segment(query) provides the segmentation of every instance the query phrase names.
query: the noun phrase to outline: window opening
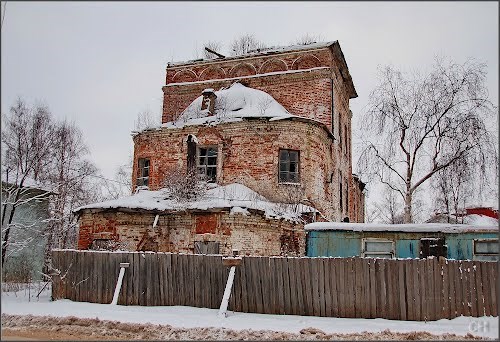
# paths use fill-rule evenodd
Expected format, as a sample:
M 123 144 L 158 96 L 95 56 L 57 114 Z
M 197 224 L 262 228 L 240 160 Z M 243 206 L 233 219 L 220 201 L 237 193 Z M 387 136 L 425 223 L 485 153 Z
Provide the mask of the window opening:
M 474 242 L 473 256 L 473 260 L 488 261 L 499 261 L 499 250 L 498 239 L 475 239 Z
M 287 150 L 283 149 L 279 151 L 279 182 L 299 183 L 299 151 L 293 150 Z
M 192 135 L 188 135 L 187 146 L 187 153 L 188 151 L 187 160 L 187 168 L 188 172 L 191 172 L 195 170 L 196 162 L 196 155 L 197 145 L 195 140 Z
M 431 237 L 429 238 L 420 238 L 420 258 L 426 258 L 431 256 L 440 257 L 438 256 L 447 257 L 447 245 L 445 245 L 445 241 L 444 237 L 439 237 L 435 238 Z
M 362 245 L 363 257 L 378 258 L 394 258 L 394 242 L 390 240 L 378 239 L 362 239 Z
M 332 78 L 331 80 L 331 130 L 332 134 L 334 134 L 334 130 L 335 124 L 334 126 L 335 116 L 335 111 L 334 92 L 334 82 Z
M 149 185 L 150 160 L 145 158 L 139 158 L 138 161 L 138 175 L 136 183 L 137 186 L 144 186 L 148 187 Z
M 343 211 L 343 198 L 342 181 L 342 174 L 340 170 L 339 171 L 339 194 L 340 210 Z
M 208 182 L 215 182 L 217 174 L 217 148 L 213 146 L 211 147 L 200 147 L 198 150 L 198 166 L 197 164 L 199 174 L 205 177 Z

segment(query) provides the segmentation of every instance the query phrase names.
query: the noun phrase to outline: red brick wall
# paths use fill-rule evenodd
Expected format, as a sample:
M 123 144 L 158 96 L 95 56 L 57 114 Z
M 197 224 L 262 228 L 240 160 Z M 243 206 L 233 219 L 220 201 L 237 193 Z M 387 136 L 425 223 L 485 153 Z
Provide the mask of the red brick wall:
M 163 89 L 164 93 L 164 108 L 162 122 L 173 121 L 195 99 L 201 95 L 201 91 L 206 88 L 212 88 L 217 90 L 224 86 L 228 86 L 238 79 L 247 86 L 267 92 L 293 114 L 317 120 L 331 128 L 331 110 L 332 80 L 335 85 L 336 91 L 335 97 L 348 99 L 348 89 L 340 74 L 339 67 L 341 63 L 329 47 L 320 49 L 241 58 L 208 61 L 169 66 L 166 73 L 166 85 Z M 268 74 L 273 73 L 294 70 L 303 70 L 302 72 L 292 73 Z M 306 70 L 325 66 L 326 69 L 320 69 Z M 348 105 L 342 109 L 348 112 Z
M 150 158 L 150 189 L 161 189 L 163 180 L 170 167 L 175 165 L 185 169 L 187 165 L 187 137 L 191 134 L 196 136 L 200 146 L 213 145 L 218 146 L 218 156 L 217 183 L 224 185 L 236 182 L 243 184 L 273 201 L 280 202 L 306 198 L 329 219 L 337 221 L 347 215 L 349 210 L 340 211 L 338 195 L 338 168 L 342 170 L 344 176 L 349 181 L 351 172 L 350 163 L 338 151 L 337 144 L 320 124 L 292 120 L 269 121 L 265 119 L 258 119 L 222 124 L 215 126 L 187 126 L 181 129 L 171 129 L 163 128 L 158 131 L 144 132 L 134 137 L 134 158 L 133 179 L 136 179 L 138 158 Z M 280 148 L 300 151 L 300 186 L 282 184 L 278 183 L 278 164 Z M 302 186 L 304 194 L 298 193 Z M 333 172 L 333 182 L 329 183 Z
M 227 255 L 231 254 L 233 249 L 238 249 L 241 255 L 259 255 L 263 256 L 280 255 L 301 256 L 305 254 L 305 233 L 303 229 L 303 224 L 296 224 L 282 220 L 267 219 L 260 214 L 250 214 L 246 216 L 241 214 L 231 214 L 226 211 L 211 213 L 189 213 L 161 214 L 156 227 L 152 229 L 155 214 L 149 213 L 99 212 L 84 210 L 79 219 L 80 231 L 79 249 L 88 249 L 93 239 L 98 238 L 107 238 L 100 230 L 106 227 L 113 227 L 114 234 L 107 237 L 112 240 L 119 242 L 121 250 L 136 251 L 148 230 L 153 245 L 158 246 L 159 252 L 193 253 L 195 241 L 216 241 L 220 243 L 220 253 Z
M 346 71 L 335 48 L 326 47 L 318 49 L 207 61 L 184 63 L 168 66 L 166 72 L 166 84 L 163 88 L 164 102 L 163 122 L 173 121 L 205 88 L 221 89 L 238 80 L 247 86 L 267 92 L 293 114 L 322 122 L 333 134 L 333 141 L 322 128 L 309 124 L 286 121 L 234 123 L 215 127 L 187 127 L 181 130 L 164 129 L 160 132 L 142 133 L 134 138 L 134 183 L 138 157 L 151 158 L 151 189 L 162 187 L 162 180 L 169 167 L 176 165 L 185 168 L 187 151 L 186 139 L 188 134 L 195 134 L 203 145 L 217 145 L 219 149 L 218 183 L 225 184 L 236 182 L 242 183 L 274 201 L 284 201 L 294 192 L 293 187 L 277 184 L 278 148 L 298 149 L 301 156 L 301 186 L 306 189 L 304 196 L 330 220 L 339 221 L 347 217 L 353 222 L 363 220 L 359 215 L 362 198 L 353 190 L 351 144 L 351 113 L 348 100 L 353 97 L 351 80 L 345 78 Z M 343 188 L 343 205 L 340 207 L 339 174 L 342 178 Z

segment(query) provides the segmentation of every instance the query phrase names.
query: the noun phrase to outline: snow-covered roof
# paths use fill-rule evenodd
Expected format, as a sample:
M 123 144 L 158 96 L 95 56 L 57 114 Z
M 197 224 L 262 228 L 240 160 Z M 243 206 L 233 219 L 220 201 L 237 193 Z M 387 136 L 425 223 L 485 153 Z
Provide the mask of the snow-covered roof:
M 488 216 L 476 214 L 471 214 L 463 217 L 463 220 L 465 224 L 481 226 L 491 226 L 498 225 L 498 220 L 494 218 Z
M 297 51 L 308 50 L 312 50 L 324 48 L 328 47 L 332 45 L 338 41 L 330 41 L 328 42 L 318 42 L 307 44 L 302 44 L 287 46 L 277 46 L 252 50 L 245 54 L 234 56 L 230 56 L 220 59 L 223 60 L 227 60 L 236 59 L 244 57 L 251 57 L 260 55 L 264 55 Z M 167 66 L 178 66 L 197 63 L 208 62 L 218 59 L 214 58 L 212 59 L 200 59 L 177 62 L 169 62 Z
M 453 224 L 432 223 L 412 224 L 391 224 L 369 223 L 355 223 L 333 222 L 317 222 L 305 225 L 305 230 L 309 231 L 326 230 L 354 231 L 359 232 L 369 231 L 386 232 L 431 232 L 454 233 L 481 232 L 485 232 L 498 233 L 499 229 L 498 222 L 494 225 Z
M 44 192 L 57 193 L 55 186 L 38 181 L 37 181 L 32 178 L 28 176 L 24 178 L 23 184 L 23 188 L 30 189 L 38 190 Z M 17 179 L 14 177 L 8 177 L 2 170 L 1 179 L 2 183 L 4 183 L 10 186 L 19 186 L 21 182 L 21 179 Z
M 85 209 L 124 209 L 154 211 L 171 211 L 196 210 L 207 210 L 221 208 L 230 208 L 232 214 L 238 213 L 247 214 L 247 209 L 257 210 L 263 212 L 267 218 L 282 219 L 293 221 L 297 221 L 302 213 L 315 212 L 315 208 L 300 204 L 296 206 L 288 204 L 271 202 L 256 192 L 241 184 L 235 183 L 223 186 L 212 184 L 212 188 L 207 190 L 205 194 L 199 199 L 182 203 L 172 198 L 168 190 L 164 189 L 155 191 L 141 190 L 130 196 L 124 197 L 119 199 L 90 204 L 75 209 L 75 213 Z
M 180 115 L 176 121 L 164 123 L 161 127 L 172 128 L 181 128 L 188 125 L 216 124 L 226 122 L 240 121 L 244 118 L 269 118 L 275 120 L 297 117 L 291 114 L 270 95 L 263 91 L 247 87 L 239 83 L 234 83 L 229 88 L 220 90 L 214 92 L 217 97 L 215 101 L 215 113 L 210 116 L 207 110 L 201 110 L 201 106 L 203 98 L 201 95 L 192 102 Z

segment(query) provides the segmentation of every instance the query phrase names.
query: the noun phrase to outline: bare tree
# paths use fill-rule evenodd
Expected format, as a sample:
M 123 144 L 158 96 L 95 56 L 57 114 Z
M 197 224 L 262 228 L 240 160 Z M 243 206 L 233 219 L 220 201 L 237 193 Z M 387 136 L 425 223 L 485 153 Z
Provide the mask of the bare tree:
M 470 165 L 467 165 L 467 160 L 461 160 L 448 168 L 440 170 L 437 174 L 433 182 L 434 188 L 436 193 L 435 204 L 437 210 L 446 213 L 448 223 L 457 223 L 461 209 L 464 209 L 467 198 L 473 197 L 473 184 L 474 178 L 472 173 L 473 169 Z
M 484 121 L 496 110 L 488 99 L 488 94 L 485 84 L 485 65 L 469 61 L 461 65 L 436 59 L 435 67 L 428 75 L 422 76 L 415 74 L 411 77 L 391 67 L 387 67 L 381 70 L 379 84 L 370 95 L 368 111 L 364 118 L 362 128 L 365 133 L 359 165 L 362 172 L 378 180 L 401 196 L 404 202 L 404 223 L 413 222 L 412 204 L 415 191 L 440 171 L 451 167 L 457 163 L 467 160 L 467 165 L 474 165 L 482 175 L 487 172 L 487 168 L 496 162 L 496 148 Z
M 219 52 L 218 53 L 222 50 L 223 44 L 217 41 L 208 41 L 208 42 L 204 44 L 204 51 L 203 49 L 204 58 L 208 59 L 212 59 L 220 57 L 220 56 L 209 51 L 206 48 L 215 52 Z
M 50 220 L 45 233 L 47 240 L 45 255 L 45 266 L 50 265 L 52 248 L 75 248 L 78 236 L 77 219 L 73 214 L 74 209 L 96 199 L 98 192 L 97 184 L 90 177 L 97 175 L 97 168 L 85 158 L 89 151 L 84 142 L 81 131 L 73 124 L 64 121 L 56 125 L 54 137 L 52 144 L 52 151 L 50 168 L 46 174 L 47 180 L 56 187 L 56 193 L 51 204 L 51 213 Z
M 236 56 L 241 55 L 248 53 L 253 50 L 262 49 L 266 48 L 266 44 L 256 39 L 254 35 L 246 34 L 232 40 L 230 47 L 232 56 Z
M 315 43 L 320 42 L 322 39 L 321 35 L 317 35 L 305 34 L 297 39 L 295 42 L 295 44 L 302 45 L 307 45 Z
M 403 223 L 403 206 L 396 196 L 394 192 L 390 189 L 386 188 L 384 192 L 384 196 L 381 202 L 375 202 L 370 209 L 371 220 L 376 220 L 391 224 L 398 224 Z
M 140 131 L 157 127 L 161 124 L 161 116 L 156 113 L 153 113 L 151 110 L 147 109 L 143 111 L 138 113 L 137 117 L 134 123 L 134 128 L 136 131 Z
M 2 133 L 2 179 L 3 183 L 2 194 L 2 265 L 4 264 L 11 231 L 14 225 L 13 220 L 17 209 L 21 206 L 39 200 L 47 199 L 51 192 L 49 191 L 33 192 L 33 186 L 40 181 L 50 161 L 51 143 L 54 135 L 52 118 L 47 108 L 43 106 L 38 106 L 34 108 L 29 108 L 22 99 L 18 99 L 15 105 L 11 107 L 10 112 L 4 118 Z
M 82 133 L 76 126 L 65 121 L 61 122 L 55 121 L 46 106 L 29 107 L 20 98 L 4 118 L 2 129 L 2 209 L 2 263 L 4 263 L 9 244 L 11 229 L 15 227 L 18 236 L 27 235 L 27 239 L 42 241 L 46 239 L 44 254 L 46 267 L 50 261 L 50 252 L 52 248 L 61 248 L 74 247 L 77 239 L 76 219 L 73 214 L 73 209 L 95 199 L 96 183 L 90 178 L 98 172 L 93 164 L 83 158 L 89 153 L 83 141 Z M 43 214 L 27 207 L 31 204 L 40 201 L 48 202 Z M 17 211 L 23 211 L 22 217 L 18 217 L 14 220 Z M 19 248 L 23 241 L 15 241 Z M 30 220 L 26 221 L 26 216 L 30 216 Z

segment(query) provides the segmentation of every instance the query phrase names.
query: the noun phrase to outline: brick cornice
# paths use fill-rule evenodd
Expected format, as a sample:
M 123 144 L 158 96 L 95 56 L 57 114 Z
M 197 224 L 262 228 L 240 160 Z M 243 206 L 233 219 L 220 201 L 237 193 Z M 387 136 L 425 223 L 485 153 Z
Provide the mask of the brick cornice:
M 171 84 L 163 86 L 162 89 L 165 94 L 168 90 L 175 91 L 176 94 L 183 94 L 197 92 L 208 87 L 219 89 L 238 81 L 247 85 L 250 87 L 259 87 L 265 85 L 275 85 L 284 84 L 297 81 L 305 81 L 319 79 L 332 78 L 332 69 L 327 67 L 320 69 L 304 69 L 306 70 L 290 73 L 281 73 L 263 74 L 216 80 L 192 82 L 188 82 L 176 84 Z

